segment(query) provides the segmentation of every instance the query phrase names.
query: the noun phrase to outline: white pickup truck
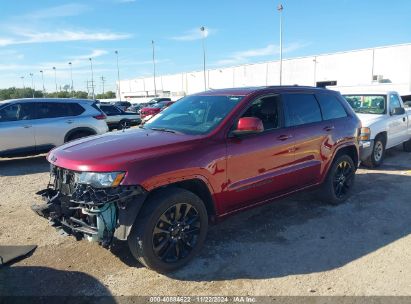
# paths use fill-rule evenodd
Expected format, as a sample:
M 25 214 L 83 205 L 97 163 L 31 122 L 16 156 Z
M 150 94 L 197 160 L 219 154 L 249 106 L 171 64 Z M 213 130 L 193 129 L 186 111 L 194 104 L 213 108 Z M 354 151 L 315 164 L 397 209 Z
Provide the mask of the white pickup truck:
M 411 152 L 411 108 L 406 108 L 401 98 L 397 92 L 393 91 L 379 93 L 348 93 L 344 92 L 343 95 L 359 117 L 362 123 L 362 127 L 360 137 L 360 158 L 362 163 L 369 167 L 379 167 L 383 162 L 385 150 L 393 147 L 402 144 L 405 151 Z

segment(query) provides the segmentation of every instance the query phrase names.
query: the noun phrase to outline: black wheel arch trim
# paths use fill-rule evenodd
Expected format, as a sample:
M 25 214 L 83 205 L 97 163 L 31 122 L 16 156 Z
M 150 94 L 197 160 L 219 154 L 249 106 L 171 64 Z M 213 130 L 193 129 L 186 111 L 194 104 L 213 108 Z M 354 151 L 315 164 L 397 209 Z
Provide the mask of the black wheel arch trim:
M 64 138 L 64 142 L 67 142 L 70 137 L 74 134 L 78 132 L 86 132 L 91 134 L 89 135 L 96 135 L 97 133 L 94 129 L 87 127 L 77 127 L 79 128 L 75 128 L 67 132 Z

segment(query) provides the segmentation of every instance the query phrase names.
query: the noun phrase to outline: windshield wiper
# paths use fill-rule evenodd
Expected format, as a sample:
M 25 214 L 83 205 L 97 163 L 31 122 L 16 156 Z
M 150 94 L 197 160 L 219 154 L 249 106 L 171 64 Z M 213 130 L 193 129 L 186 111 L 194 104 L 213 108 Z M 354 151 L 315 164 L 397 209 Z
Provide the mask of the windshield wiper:
M 151 130 L 165 132 L 174 133 L 174 134 L 178 132 L 175 131 L 170 129 L 162 128 L 150 128 Z

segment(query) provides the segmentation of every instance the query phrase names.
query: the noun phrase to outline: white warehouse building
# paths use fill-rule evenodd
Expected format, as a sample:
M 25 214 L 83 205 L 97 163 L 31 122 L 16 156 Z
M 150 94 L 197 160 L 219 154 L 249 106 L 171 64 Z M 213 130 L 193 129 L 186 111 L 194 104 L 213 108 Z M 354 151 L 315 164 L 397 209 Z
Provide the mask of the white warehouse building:
M 282 84 L 287 85 L 327 86 L 331 88 L 336 85 L 336 89 L 343 90 L 345 88 L 357 90 L 367 90 L 371 88 L 382 90 L 396 90 L 402 95 L 411 95 L 411 44 L 404 44 L 356 50 L 302 57 L 283 60 L 282 75 Z M 278 60 L 254 64 L 246 64 L 237 66 L 211 69 L 206 70 L 206 83 L 207 89 L 212 89 L 253 86 L 280 85 L 280 64 Z M 156 92 L 158 97 L 170 97 L 174 100 L 186 95 L 204 91 L 204 71 L 193 71 L 169 75 L 157 75 L 156 80 Z M 155 96 L 154 83 L 153 77 L 124 80 L 120 80 L 121 99 L 133 102 L 145 102 Z M 117 89 L 117 99 L 120 93 Z

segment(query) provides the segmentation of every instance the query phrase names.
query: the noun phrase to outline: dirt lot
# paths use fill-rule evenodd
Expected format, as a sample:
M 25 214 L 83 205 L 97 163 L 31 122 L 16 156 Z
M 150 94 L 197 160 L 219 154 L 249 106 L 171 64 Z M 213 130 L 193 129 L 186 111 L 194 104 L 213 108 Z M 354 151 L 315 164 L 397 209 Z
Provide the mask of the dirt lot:
M 355 194 L 348 202 L 337 207 L 323 205 L 310 195 L 302 194 L 233 217 L 211 228 L 202 254 L 180 272 L 165 276 L 146 269 L 133 260 L 126 246 L 119 242 L 111 252 L 86 241 L 76 241 L 71 237 L 62 236 L 43 219 L 33 213 L 29 206 L 39 200 L 34 193 L 44 187 L 48 180 L 48 165 L 43 156 L 28 158 L 0 160 L 0 244 L 37 244 L 38 248 L 31 256 L 9 267 L 0 268 L 0 295 L 226 295 L 411 295 L 411 202 L 410 198 L 411 178 L 411 155 L 399 150 L 393 150 L 387 156 L 385 165 L 379 170 L 359 169 Z

